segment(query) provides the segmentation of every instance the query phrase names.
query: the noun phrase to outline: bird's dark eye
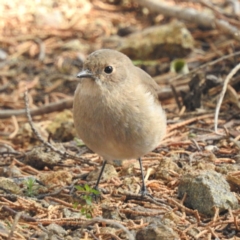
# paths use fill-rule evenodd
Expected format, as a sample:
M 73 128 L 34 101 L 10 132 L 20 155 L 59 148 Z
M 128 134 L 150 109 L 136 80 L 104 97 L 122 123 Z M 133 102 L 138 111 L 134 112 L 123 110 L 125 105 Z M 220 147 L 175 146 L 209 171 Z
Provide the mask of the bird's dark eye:
M 104 72 L 108 74 L 112 73 L 113 69 L 113 67 L 111 66 L 107 66 L 106 68 L 105 66 Z

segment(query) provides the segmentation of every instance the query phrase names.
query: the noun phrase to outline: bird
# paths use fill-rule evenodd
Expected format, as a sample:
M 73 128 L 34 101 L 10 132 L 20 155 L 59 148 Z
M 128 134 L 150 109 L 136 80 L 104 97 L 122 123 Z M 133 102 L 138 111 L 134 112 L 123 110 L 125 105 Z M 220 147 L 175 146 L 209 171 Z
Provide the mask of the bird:
M 159 100 L 159 96 L 160 86 L 144 71 L 133 64 L 129 57 L 118 51 L 110 49 L 101 49 L 95 51 L 88 56 L 84 62 L 82 70 L 77 75 L 79 82 L 74 94 L 73 107 L 73 116 L 75 129 L 78 136 L 86 145 L 89 149 L 98 154 L 103 158 L 103 164 L 94 189 L 97 189 L 106 163 L 112 164 L 114 160 L 138 159 L 140 165 L 142 184 L 140 192 L 142 196 L 148 194 L 144 180 L 144 176 L 142 164 L 142 156 L 155 149 L 166 134 L 166 115 Z

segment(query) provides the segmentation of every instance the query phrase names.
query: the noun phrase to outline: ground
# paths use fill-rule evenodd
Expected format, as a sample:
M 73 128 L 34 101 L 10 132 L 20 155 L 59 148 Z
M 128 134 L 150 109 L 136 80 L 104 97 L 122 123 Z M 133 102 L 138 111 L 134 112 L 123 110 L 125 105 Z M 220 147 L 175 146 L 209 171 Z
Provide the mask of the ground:
M 213 239 L 240 239 L 239 201 L 240 201 L 239 188 L 240 184 L 239 145 L 240 128 L 239 121 L 239 97 L 240 85 L 238 72 L 232 75 L 229 84 L 225 79 L 239 62 L 240 49 L 237 29 L 240 25 L 238 7 L 238 2 L 232 5 L 226 1 L 165 1 L 172 11 L 176 7 L 184 9 L 191 8 L 196 10 L 199 16 L 190 21 L 178 14 L 178 19 L 168 15 L 167 11 L 160 13 L 145 5 L 152 1 L 131 1 L 115 0 L 111 1 L 89 0 L 34 1 L 23 0 L 20 6 L 17 0 L 10 1 L 2 0 L 0 8 L 0 158 L 0 239 L 151 239 Z M 77 138 L 72 119 L 72 101 L 77 82 L 76 74 L 80 71 L 86 56 L 93 51 L 104 47 L 112 47 L 129 55 L 135 64 L 149 73 L 160 86 L 159 98 L 167 116 L 168 124 L 167 134 L 157 149 L 143 157 L 146 185 L 151 196 L 142 197 L 138 194 L 141 184 L 139 165 L 137 160 L 133 159 L 108 165 L 99 186 L 102 192 L 101 197 L 95 200 L 93 187 L 103 160 L 96 154 L 92 152 Z M 203 179 L 206 172 L 210 184 L 199 198 L 203 203 L 216 178 L 219 192 L 223 182 L 225 195 L 235 198 L 233 205 L 224 202 L 224 206 L 214 203 L 208 214 L 194 205 L 191 199 L 190 182 L 186 189 L 182 185 L 190 178 L 191 183 L 198 179 Z M 203 13 L 212 17 L 214 24 L 204 26 L 199 23 Z M 147 29 L 153 26 L 160 26 L 160 33 L 154 35 L 155 30 Z M 226 88 L 223 101 L 219 103 L 219 95 Z M 32 121 L 26 117 L 26 108 L 31 112 Z M 184 65 L 183 76 L 181 71 L 175 71 L 180 65 Z M 200 192 L 200 187 L 196 187 L 194 195 Z M 151 50 L 143 48 L 148 42 Z M 228 24 L 224 29 L 221 20 Z M 217 104 L 220 108 L 220 112 L 217 116 Z M 132 51 L 133 47 L 141 49 Z

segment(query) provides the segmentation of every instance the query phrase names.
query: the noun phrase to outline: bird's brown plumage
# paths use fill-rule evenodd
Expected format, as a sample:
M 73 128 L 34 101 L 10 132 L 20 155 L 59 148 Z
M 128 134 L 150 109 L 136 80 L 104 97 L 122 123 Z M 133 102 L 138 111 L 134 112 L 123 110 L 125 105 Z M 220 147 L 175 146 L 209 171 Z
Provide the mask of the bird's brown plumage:
M 156 148 L 166 132 L 166 121 L 165 114 L 158 99 L 158 91 L 159 87 L 151 77 L 141 69 L 134 66 L 129 58 L 123 54 L 113 50 L 103 49 L 95 52 L 88 56 L 83 67 L 83 71 L 88 72 L 90 77 L 85 76 L 81 80 L 75 92 L 73 110 L 75 127 L 79 136 L 89 148 L 97 153 L 107 160 L 137 158 Z M 109 66 L 113 67 L 113 73 L 104 73 L 104 69 Z

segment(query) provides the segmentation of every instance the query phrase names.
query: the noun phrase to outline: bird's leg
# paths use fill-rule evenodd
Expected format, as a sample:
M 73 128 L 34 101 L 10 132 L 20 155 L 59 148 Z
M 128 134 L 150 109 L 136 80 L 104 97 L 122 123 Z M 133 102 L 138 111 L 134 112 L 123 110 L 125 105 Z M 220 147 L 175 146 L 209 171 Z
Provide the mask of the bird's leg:
M 144 176 L 143 171 L 142 162 L 141 158 L 137 159 L 139 160 L 140 170 L 141 170 L 142 184 L 140 192 L 142 196 L 143 194 L 143 196 L 147 194 L 148 194 L 148 192 L 146 188 L 146 186 L 144 180 Z
M 98 186 L 103 173 L 106 163 L 107 163 L 106 160 L 104 160 L 100 173 L 97 180 L 96 184 L 94 188 L 97 190 L 98 190 Z
M 144 177 L 142 165 L 142 161 L 140 157 L 139 160 L 138 158 L 141 172 L 142 180 L 142 184 L 140 192 L 141 195 L 144 196 L 146 195 L 152 198 L 153 198 L 151 194 L 149 194 L 144 181 Z

